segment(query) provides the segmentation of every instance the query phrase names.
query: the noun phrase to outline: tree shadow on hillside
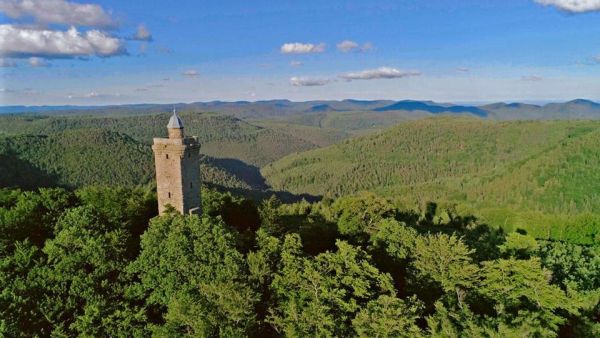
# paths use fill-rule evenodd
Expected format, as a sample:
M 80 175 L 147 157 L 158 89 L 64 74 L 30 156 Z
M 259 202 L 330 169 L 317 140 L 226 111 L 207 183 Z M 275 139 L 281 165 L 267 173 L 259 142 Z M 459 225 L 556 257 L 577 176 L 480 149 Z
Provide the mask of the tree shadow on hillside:
M 295 194 L 285 191 L 279 191 L 271 190 L 271 187 L 267 184 L 258 167 L 246 163 L 238 159 L 224 158 L 215 158 L 208 156 L 204 156 L 205 163 L 221 169 L 228 174 L 241 180 L 251 188 L 249 189 L 228 187 L 213 183 L 203 182 L 204 185 L 218 191 L 228 191 L 234 194 L 257 200 L 261 200 L 269 198 L 274 195 L 283 202 L 290 203 L 305 200 L 309 202 L 314 202 L 322 200 L 322 196 L 306 194 Z
M 268 188 L 265 178 L 262 176 L 258 167 L 248 164 L 238 159 L 226 158 L 216 158 L 208 156 L 204 156 L 206 163 L 222 169 L 227 173 L 241 180 L 254 189 L 265 190 Z
M 203 182 L 203 185 L 208 188 L 221 192 L 230 192 L 235 195 L 240 196 L 258 201 L 264 200 L 274 196 L 282 202 L 287 203 L 299 202 L 300 201 L 305 200 L 309 202 L 317 202 L 321 200 L 323 196 L 318 196 L 307 194 L 295 194 L 285 191 L 276 191 L 267 189 L 263 190 L 253 189 L 233 188 L 207 182 Z
M 29 190 L 36 189 L 42 187 L 64 187 L 59 182 L 59 177 L 55 174 L 49 173 L 37 167 L 32 163 L 26 160 L 19 158 L 15 152 L 8 151 L 0 154 L 0 188 L 9 187 L 14 187 Z
M 403 215 L 414 221 L 415 217 L 419 217 L 418 221 L 414 223 L 417 230 L 421 233 L 444 233 L 450 235 L 455 234 L 460 236 L 467 245 L 475 250 L 474 256 L 478 261 L 497 259 L 500 255 L 498 246 L 504 242 L 505 233 L 504 229 L 493 227 L 485 223 L 473 215 L 459 215 L 453 208 L 438 210 L 438 204 L 432 202 L 428 202 L 423 214 L 419 216 L 415 213 L 408 215 Z

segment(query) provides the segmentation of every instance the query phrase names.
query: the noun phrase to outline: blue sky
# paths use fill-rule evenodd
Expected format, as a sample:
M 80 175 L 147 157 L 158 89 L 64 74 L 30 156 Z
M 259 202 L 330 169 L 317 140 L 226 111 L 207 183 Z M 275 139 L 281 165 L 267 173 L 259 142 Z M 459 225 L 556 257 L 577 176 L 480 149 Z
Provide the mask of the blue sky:
M 395 1 L 134 1 L 0 0 L 0 96 L 1 104 L 104 104 L 158 102 L 164 103 L 221 100 L 256 100 L 280 98 L 295 100 L 356 98 L 361 99 L 424 99 L 457 102 L 524 101 L 537 102 L 566 100 L 576 98 L 600 99 L 600 0 Z

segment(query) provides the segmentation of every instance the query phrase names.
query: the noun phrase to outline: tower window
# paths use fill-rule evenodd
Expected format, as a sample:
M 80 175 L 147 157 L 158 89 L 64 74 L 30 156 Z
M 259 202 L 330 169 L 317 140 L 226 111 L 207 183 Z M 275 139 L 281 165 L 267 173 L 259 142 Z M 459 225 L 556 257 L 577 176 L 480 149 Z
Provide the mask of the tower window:
M 166 155 L 166 159 L 169 159 L 169 155 L 167 153 Z
M 190 182 L 190 188 L 192 188 L 192 182 Z
M 169 191 L 168 193 L 168 197 L 170 200 L 171 196 L 171 194 Z
M 192 157 L 191 156 L 191 153 L 188 152 L 188 158 Z

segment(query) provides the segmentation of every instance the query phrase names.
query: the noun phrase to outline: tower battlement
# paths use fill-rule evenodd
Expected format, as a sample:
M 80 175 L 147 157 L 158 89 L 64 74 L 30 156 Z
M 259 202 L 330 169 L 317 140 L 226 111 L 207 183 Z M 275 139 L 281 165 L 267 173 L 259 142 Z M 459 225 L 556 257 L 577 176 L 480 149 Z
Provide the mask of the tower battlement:
M 201 183 L 199 163 L 200 157 L 200 144 L 197 138 L 185 136 L 182 122 L 175 112 L 167 125 L 169 138 L 155 138 L 152 147 L 155 159 L 158 204 L 159 214 L 163 214 L 169 204 L 182 214 L 201 214 L 201 204 L 200 189 Z

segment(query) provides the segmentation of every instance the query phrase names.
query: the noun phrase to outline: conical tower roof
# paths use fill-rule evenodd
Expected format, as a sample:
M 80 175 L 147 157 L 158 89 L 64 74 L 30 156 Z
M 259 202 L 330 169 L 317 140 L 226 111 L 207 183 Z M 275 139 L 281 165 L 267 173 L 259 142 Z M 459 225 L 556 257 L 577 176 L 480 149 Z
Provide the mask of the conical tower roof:
M 175 109 L 173 110 L 173 114 L 171 117 L 167 126 L 167 128 L 172 129 L 183 129 L 183 123 L 182 121 L 176 113 Z

